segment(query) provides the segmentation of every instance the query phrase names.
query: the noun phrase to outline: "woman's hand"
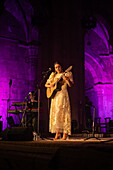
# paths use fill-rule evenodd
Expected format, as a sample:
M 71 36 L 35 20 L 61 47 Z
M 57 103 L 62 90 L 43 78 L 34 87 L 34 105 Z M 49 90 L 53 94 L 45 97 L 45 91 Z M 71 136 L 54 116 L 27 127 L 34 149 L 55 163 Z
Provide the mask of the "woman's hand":
M 62 76 L 63 80 L 65 80 L 69 87 L 73 86 L 72 85 L 72 83 L 69 78 L 70 77 L 68 77 L 64 75 L 63 74 L 63 78 Z
M 47 84 L 46 82 L 45 87 L 54 87 L 55 84 L 53 83 L 49 84 L 48 82 Z
M 69 78 L 66 76 L 64 74 L 62 78 L 65 80 L 69 81 Z
M 56 84 L 52 83 L 51 82 L 50 87 L 54 87 L 54 85 Z

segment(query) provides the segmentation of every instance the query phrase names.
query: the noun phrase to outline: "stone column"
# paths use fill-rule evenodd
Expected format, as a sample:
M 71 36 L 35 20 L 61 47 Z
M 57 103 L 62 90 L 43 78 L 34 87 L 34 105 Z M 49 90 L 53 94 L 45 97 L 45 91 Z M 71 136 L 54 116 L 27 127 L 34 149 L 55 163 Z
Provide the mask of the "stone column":
M 38 58 L 39 60 L 38 55 L 38 46 L 30 45 L 28 48 L 28 55 L 26 63 L 27 61 L 28 63 L 28 73 L 29 79 L 28 77 L 29 81 L 29 91 L 34 90 L 35 90 L 37 82 L 38 76 L 37 78 L 38 72 L 38 61 L 39 63 Z

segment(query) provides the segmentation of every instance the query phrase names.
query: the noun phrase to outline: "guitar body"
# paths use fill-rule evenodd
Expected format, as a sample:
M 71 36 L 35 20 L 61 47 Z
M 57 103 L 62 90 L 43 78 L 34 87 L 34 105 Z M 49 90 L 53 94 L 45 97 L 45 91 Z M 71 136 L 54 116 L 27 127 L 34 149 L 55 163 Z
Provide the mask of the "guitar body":
M 47 98 L 53 97 L 52 96 L 53 93 L 57 87 L 57 83 L 54 87 L 47 87 L 47 91 L 46 92 Z
M 70 66 L 61 76 L 59 79 L 55 79 L 55 81 L 51 83 L 54 83 L 54 86 L 52 87 L 47 87 L 46 93 L 47 97 L 48 98 L 52 97 L 53 98 L 57 92 L 58 91 L 62 90 L 61 89 L 62 83 L 59 82 L 63 75 L 68 72 L 72 69 L 72 66 Z
M 61 88 L 62 84 L 58 82 L 58 83 L 55 84 L 54 87 L 48 87 L 46 92 L 47 94 L 47 98 L 51 98 L 49 97 L 53 98 L 57 92 L 61 90 Z

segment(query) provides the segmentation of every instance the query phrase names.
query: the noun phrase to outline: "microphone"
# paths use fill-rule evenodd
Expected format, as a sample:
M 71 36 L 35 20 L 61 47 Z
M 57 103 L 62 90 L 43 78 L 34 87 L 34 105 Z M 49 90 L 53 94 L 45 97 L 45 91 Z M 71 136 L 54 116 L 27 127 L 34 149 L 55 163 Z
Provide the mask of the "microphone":
M 46 71 L 41 73 L 44 74 L 45 74 L 51 71 L 53 69 L 50 68 Z

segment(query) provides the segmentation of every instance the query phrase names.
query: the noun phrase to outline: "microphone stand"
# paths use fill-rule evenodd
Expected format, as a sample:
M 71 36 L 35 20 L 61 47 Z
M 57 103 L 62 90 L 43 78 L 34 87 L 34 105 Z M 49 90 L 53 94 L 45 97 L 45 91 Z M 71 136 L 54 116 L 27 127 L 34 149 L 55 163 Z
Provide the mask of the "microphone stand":
M 85 141 L 91 138 L 96 138 L 98 140 L 102 140 L 97 137 L 95 137 L 95 106 L 92 105 L 93 109 L 93 117 L 92 130 L 92 136 L 84 139 L 84 141 Z
M 39 121 L 40 107 L 40 90 L 41 86 L 48 74 L 51 70 L 48 71 L 44 73 L 41 74 L 43 74 L 43 78 L 40 83 L 39 86 L 37 83 L 37 88 L 34 93 L 35 95 L 37 92 L 38 98 L 38 107 L 37 120 L 38 118 L 37 125 L 37 133 L 34 138 L 35 142 L 36 141 L 41 139 L 39 129 L 39 125 L 40 121 Z
M 27 125 L 26 126 L 27 121 L 26 123 L 26 117 L 25 116 L 28 105 L 28 98 L 29 94 L 28 93 L 27 97 L 25 97 L 24 102 L 25 100 L 26 99 L 27 99 L 24 111 L 22 117 L 21 121 L 20 126 L 22 125 L 22 127 L 26 127 Z M 24 119 L 25 117 L 25 121 L 24 123 Z

